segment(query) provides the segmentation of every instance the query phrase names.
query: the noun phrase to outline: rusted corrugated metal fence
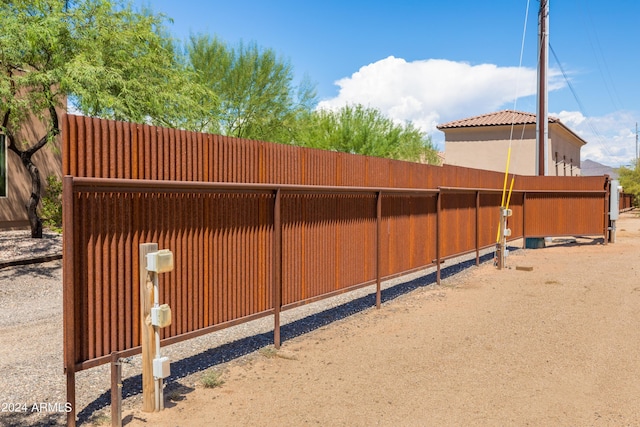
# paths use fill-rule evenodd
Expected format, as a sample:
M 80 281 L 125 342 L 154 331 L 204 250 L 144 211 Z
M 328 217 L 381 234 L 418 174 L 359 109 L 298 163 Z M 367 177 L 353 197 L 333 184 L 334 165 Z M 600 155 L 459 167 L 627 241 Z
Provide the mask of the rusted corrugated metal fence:
M 75 372 L 108 362 L 113 351 L 124 356 L 140 352 L 139 243 L 153 242 L 174 252 L 175 270 L 160 277 L 160 301 L 171 305 L 174 322 L 162 331 L 162 344 L 169 344 L 263 316 L 274 315 L 275 341 L 279 344 L 279 311 L 436 264 L 450 257 L 495 245 L 504 174 L 457 167 L 440 167 L 131 124 L 68 115 L 63 117 L 64 228 L 64 295 L 65 363 L 69 395 L 75 392 Z M 607 235 L 607 182 L 605 177 L 517 177 L 510 204 L 512 236 Z
M 619 199 L 619 210 L 622 211 L 627 211 L 634 208 L 634 195 L 630 193 L 621 193 Z

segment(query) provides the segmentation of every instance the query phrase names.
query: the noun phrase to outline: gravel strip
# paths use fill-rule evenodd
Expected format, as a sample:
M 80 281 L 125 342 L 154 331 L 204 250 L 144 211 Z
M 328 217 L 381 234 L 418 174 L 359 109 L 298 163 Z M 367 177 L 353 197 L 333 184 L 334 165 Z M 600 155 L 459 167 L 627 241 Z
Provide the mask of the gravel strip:
M 33 265 L 13 266 L 0 269 L 0 339 L 3 343 L 0 350 L 0 412 L 0 424 L 10 426 L 65 425 L 66 384 L 63 372 L 62 327 L 62 261 L 54 261 Z M 212 367 L 223 370 L 226 362 L 242 363 L 256 355 L 257 350 L 273 344 L 273 316 L 267 317 L 163 348 L 162 353 L 171 359 L 171 375 L 166 381 L 166 396 L 174 390 L 194 388 L 205 370 Z M 369 286 L 355 291 L 282 312 L 281 317 L 281 336 L 284 341 L 330 324 L 353 314 L 375 309 L 375 286 Z M 79 424 L 89 424 L 97 419 L 110 416 L 110 365 L 102 366 L 76 373 L 76 401 Z M 61 239 L 59 235 L 47 234 L 44 240 L 29 239 L 27 232 L 0 232 L 0 261 L 27 256 L 29 252 L 41 254 L 54 253 L 61 250 Z M 435 267 L 384 282 L 382 300 L 384 304 L 410 296 L 410 292 L 420 287 L 429 286 L 436 287 Z M 130 357 L 123 366 L 123 408 L 141 407 L 141 356 Z M 442 286 L 453 286 L 475 263 L 475 254 L 448 260 L 442 267 Z M 481 252 L 483 263 L 492 260 L 492 249 Z
M 42 239 L 34 239 L 30 237 L 30 232 L 26 230 L 15 230 L 13 231 L 4 231 L 0 232 L 0 269 L 4 267 L 6 264 L 35 259 L 40 259 L 52 257 L 61 257 L 62 253 L 62 235 L 54 232 L 44 231 Z

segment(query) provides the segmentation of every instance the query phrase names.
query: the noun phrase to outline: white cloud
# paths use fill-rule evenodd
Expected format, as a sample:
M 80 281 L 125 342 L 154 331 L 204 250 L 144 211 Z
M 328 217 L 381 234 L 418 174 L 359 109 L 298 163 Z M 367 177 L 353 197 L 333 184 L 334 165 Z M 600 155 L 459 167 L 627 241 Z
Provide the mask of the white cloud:
M 588 143 L 581 149 L 581 159 L 589 159 L 613 167 L 617 167 L 621 165 L 630 164 L 636 155 L 636 144 L 635 125 L 640 119 L 640 114 L 628 111 L 620 111 L 597 117 L 586 117 L 580 112 L 561 111 L 560 113 L 550 113 L 550 115 L 557 117 L 568 127 Z
M 358 103 L 379 109 L 390 118 L 400 121 L 411 121 L 420 128 L 430 134 L 437 132 L 436 125 L 450 121 L 495 111 L 505 108 L 514 108 L 511 104 L 516 97 L 525 97 L 536 93 L 536 69 L 509 67 L 501 67 L 491 64 L 472 65 L 465 62 L 457 62 L 441 59 L 433 59 L 408 62 L 403 59 L 391 56 L 363 67 L 352 75 L 336 82 L 340 89 L 337 97 L 319 102 L 319 108 L 336 109 L 348 104 Z M 549 88 L 553 90 L 564 86 L 564 82 L 557 80 L 558 73 L 551 72 Z
M 514 107 L 513 100 L 535 106 L 535 99 L 522 99 L 536 94 L 537 71 L 531 68 L 501 67 L 491 64 L 472 65 L 468 63 L 437 59 L 420 60 L 411 62 L 392 56 L 362 67 L 357 72 L 334 83 L 340 88 L 337 97 L 319 102 L 318 108 L 336 109 L 348 104 L 361 104 L 378 109 L 392 119 L 400 122 L 409 121 L 432 136 L 432 140 L 442 148 L 444 135 L 435 128 L 439 124 Z M 586 117 L 580 112 L 562 111 L 558 114 L 550 113 L 588 142 L 582 149 L 582 159 L 590 159 L 613 167 L 630 163 L 635 156 L 635 123 L 640 121 L 640 113 L 624 112 L 613 113 L 600 117 Z M 560 70 L 550 69 L 549 74 L 549 92 L 567 87 Z M 523 110 L 516 104 L 516 109 Z
M 576 112 L 562 111 L 557 114 L 551 113 L 550 116 L 560 119 L 563 124 L 571 129 L 575 131 L 575 129 L 585 122 L 588 119 L 580 112 Z

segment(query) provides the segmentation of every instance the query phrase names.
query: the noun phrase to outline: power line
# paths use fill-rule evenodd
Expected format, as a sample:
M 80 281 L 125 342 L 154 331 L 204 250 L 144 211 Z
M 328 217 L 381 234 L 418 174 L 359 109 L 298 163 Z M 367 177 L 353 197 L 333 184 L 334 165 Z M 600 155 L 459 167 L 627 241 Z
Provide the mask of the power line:
M 526 36 L 530 4 L 530 0 L 527 0 L 527 5 L 526 5 L 521 44 L 517 77 L 514 100 L 513 107 L 512 120 L 510 132 L 508 151 L 508 156 L 510 155 L 512 144 L 515 125 L 515 116 L 517 109 L 517 102 L 520 95 L 520 80 L 525 47 Z M 517 145 L 514 156 L 515 160 L 518 158 L 519 150 Z M 520 137 L 521 142 L 524 138 L 524 134 L 525 128 L 523 125 L 522 133 Z M 509 173 L 507 169 L 505 173 Z
M 566 82 L 572 94 L 578 105 L 579 110 L 585 118 L 589 127 L 594 135 L 596 136 L 596 141 L 601 144 L 601 145 L 604 150 L 610 157 L 614 157 L 608 149 L 606 145 L 604 137 L 600 133 L 595 127 L 595 126 L 590 118 L 587 114 L 585 109 L 568 77 L 553 48 L 550 43 L 549 47 L 552 53 L 557 64 L 560 69 L 564 79 Z
M 603 80 L 604 86 L 614 107 L 619 110 L 624 109 L 615 87 L 614 81 L 606 61 L 596 30 L 598 27 L 594 25 L 588 5 L 587 1 L 583 1 L 584 9 L 578 9 L 586 13 L 586 19 L 583 14 L 583 20 L 588 20 L 584 26 L 591 49 L 594 55 L 600 76 Z M 595 40 L 595 47 L 592 38 L 592 32 Z

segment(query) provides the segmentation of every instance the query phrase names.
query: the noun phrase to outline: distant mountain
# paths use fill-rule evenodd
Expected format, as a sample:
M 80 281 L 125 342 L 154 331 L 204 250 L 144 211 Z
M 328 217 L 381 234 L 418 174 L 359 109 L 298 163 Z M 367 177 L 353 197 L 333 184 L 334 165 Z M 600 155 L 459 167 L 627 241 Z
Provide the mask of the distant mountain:
M 608 175 L 612 179 L 618 179 L 619 176 L 615 169 L 609 166 L 587 159 L 582 161 L 581 162 L 581 176 L 597 176 Z

